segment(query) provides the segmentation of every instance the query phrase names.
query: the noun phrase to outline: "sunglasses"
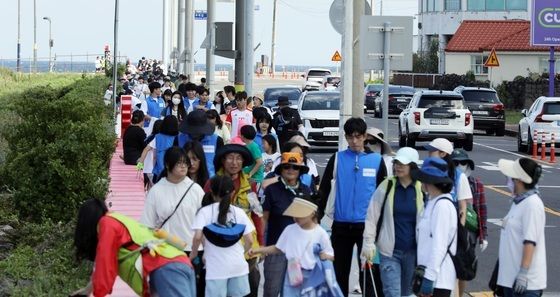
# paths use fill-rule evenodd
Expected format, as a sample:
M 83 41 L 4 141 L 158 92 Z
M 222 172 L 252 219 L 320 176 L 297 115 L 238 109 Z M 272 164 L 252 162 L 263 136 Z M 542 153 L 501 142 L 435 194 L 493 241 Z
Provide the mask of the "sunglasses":
M 300 170 L 300 167 L 298 165 L 286 164 L 285 166 L 284 164 L 282 168 L 288 170 L 290 169 L 295 170 Z
M 464 160 L 462 161 L 454 161 L 454 162 L 456 166 L 460 165 L 464 166 L 469 165 L 469 162 Z
M 379 143 L 380 142 L 376 139 L 369 139 L 364 142 L 367 145 L 374 145 Z

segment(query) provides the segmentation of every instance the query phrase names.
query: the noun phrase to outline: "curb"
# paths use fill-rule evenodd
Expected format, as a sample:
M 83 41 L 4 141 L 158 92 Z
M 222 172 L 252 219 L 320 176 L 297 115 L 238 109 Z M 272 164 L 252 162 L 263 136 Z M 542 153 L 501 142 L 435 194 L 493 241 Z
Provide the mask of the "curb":
M 506 129 L 505 131 L 505 135 L 508 136 L 513 137 L 517 137 L 518 133 L 518 131 L 516 130 Z

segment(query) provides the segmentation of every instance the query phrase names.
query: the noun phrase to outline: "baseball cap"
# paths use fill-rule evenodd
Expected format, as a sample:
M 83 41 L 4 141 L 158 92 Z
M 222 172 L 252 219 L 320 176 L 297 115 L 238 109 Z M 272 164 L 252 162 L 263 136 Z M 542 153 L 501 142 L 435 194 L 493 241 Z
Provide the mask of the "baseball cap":
M 430 151 L 436 151 L 438 150 L 446 153 L 450 156 L 453 152 L 453 144 L 448 140 L 444 138 L 437 138 L 433 140 L 430 143 L 424 147 Z

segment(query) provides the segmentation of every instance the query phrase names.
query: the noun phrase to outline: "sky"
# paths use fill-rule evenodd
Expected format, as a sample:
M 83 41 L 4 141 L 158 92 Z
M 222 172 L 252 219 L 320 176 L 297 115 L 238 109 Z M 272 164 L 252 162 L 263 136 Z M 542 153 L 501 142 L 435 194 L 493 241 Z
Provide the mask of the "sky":
M 86 60 L 75 56 L 102 54 L 105 43 L 113 47 L 114 0 L 37 0 L 37 38 L 39 59 L 48 60 L 48 22 L 42 19 L 45 15 L 52 19 L 52 33 L 54 41 L 53 54 L 57 55 L 59 60 L 70 60 L 69 55 L 74 55 L 73 60 Z M 330 60 L 335 51 L 341 49 L 341 37 L 332 27 L 329 20 L 329 10 L 332 0 L 278 0 L 277 12 L 276 57 L 276 65 L 309 65 L 336 66 Z M 125 55 L 136 61 L 142 56 L 161 59 L 162 37 L 163 0 L 120 0 L 119 35 L 119 55 Z M 0 59 L 16 59 L 18 0 L 2 0 L 2 18 L 0 18 Z M 255 11 L 254 45 L 262 43 L 255 53 L 255 61 L 259 61 L 262 54 L 270 56 L 271 47 L 272 15 L 273 0 L 254 0 L 259 9 Z M 33 0 L 21 0 L 21 34 L 22 58 L 29 59 L 33 54 Z M 383 0 L 383 14 L 414 16 L 417 12 L 417 0 Z M 234 21 L 234 3 L 217 2 L 216 22 Z M 206 34 L 206 21 L 194 21 L 194 43 L 195 51 L 200 47 Z M 206 10 L 206 0 L 194 0 L 195 10 Z M 195 57 L 197 63 L 205 63 L 205 50 L 199 50 Z M 232 60 L 216 57 L 216 64 L 231 64 Z M 379 14 L 380 0 L 374 0 L 374 13 Z

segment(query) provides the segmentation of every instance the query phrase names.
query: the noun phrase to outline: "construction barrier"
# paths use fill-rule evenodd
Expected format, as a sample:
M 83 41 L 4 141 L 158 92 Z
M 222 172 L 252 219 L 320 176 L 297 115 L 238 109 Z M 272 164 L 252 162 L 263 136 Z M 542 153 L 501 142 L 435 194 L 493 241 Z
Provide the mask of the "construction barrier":
M 544 131 L 541 131 L 541 160 L 544 161 L 546 157 L 546 135 Z
M 538 144 L 538 132 L 535 128 L 533 135 L 532 152 L 532 158 L 535 159 L 537 158 Z
M 556 162 L 555 153 L 555 134 L 553 133 L 551 133 L 551 140 L 550 157 L 549 161 L 550 163 L 554 163 Z

